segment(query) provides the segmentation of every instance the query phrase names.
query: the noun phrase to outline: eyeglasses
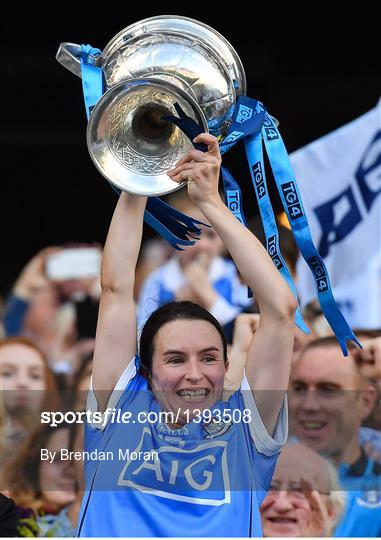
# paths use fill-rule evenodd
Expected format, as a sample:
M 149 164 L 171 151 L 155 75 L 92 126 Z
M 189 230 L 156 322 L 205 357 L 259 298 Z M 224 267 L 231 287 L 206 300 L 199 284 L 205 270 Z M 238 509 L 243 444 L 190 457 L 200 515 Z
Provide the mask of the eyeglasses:
M 296 499 L 305 499 L 307 493 L 311 491 L 302 486 L 302 484 L 295 482 L 291 482 L 289 485 L 285 485 L 278 483 L 272 483 L 269 490 L 268 495 L 270 496 L 277 497 L 280 491 L 285 491 L 290 496 Z M 317 489 L 316 491 L 321 495 L 329 497 L 330 495 L 330 491 L 322 490 Z

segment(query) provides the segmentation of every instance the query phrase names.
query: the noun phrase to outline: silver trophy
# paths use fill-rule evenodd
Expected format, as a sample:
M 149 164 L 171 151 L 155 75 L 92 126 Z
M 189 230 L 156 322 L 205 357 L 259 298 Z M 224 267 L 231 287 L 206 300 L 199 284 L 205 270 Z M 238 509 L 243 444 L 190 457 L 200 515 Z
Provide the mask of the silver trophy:
M 186 17 L 174 16 L 157 16 L 134 23 L 123 30 L 108 43 L 99 57 L 94 59 L 95 65 L 102 69 L 105 83 L 107 89 L 92 111 L 87 128 L 87 145 L 92 160 L 102 175 L 119 189 L 140 195 L 157 196 L 173 192 L 187 183 L 179 184 L 170 179 L 166 173 L 194 146 L 187 136 L 174 124 L 162 118 L 167 115 L 178 116 L 174 104 L 179 104 L 183 111 L 205 129 L 220 139 L 224 137 L 229 127 L 238 95 L 246 95 L 246 81 L 243 66 L 236 52 L 226 39 L 213 29 L 205 24 Z M 76 75 L 81 76 L 80 52 L 82 46 L 69 43 L 61 43 L 56 57 L 59 62 Z

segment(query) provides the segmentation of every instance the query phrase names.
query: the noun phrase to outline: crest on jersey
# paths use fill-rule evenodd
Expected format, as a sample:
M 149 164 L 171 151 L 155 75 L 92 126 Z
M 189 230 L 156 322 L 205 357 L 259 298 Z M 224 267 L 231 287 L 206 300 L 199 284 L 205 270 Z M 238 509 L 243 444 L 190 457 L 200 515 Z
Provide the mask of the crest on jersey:
M 215 418 L 212 418 L 209 423 L 205 424 L 202 429 L 206 431 L 205 439 L 212 439 L 216 437 L 220 436 L 227 432 L 233 424 L 232 420 L 228 422 L 224 421 L 219 421 Z
M 361 506 L 369 508 L 381 508 L 381 491 L 376 489 L 371 489 L 367 490 L 364 490 L 359 497 L 356 497 L 356 502 Z

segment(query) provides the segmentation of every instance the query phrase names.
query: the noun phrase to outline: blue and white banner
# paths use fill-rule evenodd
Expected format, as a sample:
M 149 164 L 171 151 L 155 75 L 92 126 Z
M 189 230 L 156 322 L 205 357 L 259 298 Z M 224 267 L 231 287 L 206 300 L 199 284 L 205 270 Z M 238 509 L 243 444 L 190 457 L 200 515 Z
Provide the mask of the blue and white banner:
M 298 183 L 314 242 L 327 267 L 335 298 L 351 328 L 381 328 L 381 99 L 375 108 L 352 122 L 291 154 L 290 158 Z M 314 280 L 304 262 L 300 260 L 298 264 L 298 292 L 303 306 L 316 296 Z

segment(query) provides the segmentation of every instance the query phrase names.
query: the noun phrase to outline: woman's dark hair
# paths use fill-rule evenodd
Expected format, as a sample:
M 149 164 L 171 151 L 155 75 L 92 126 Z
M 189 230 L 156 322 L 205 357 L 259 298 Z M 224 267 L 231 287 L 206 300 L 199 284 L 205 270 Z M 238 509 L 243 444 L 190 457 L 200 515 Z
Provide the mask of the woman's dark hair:
M 190 301 L 182 301 L 180 302 L 172 302 L 165 304 L 152 313 L 146 322 L 141 333 L 140 340 L 139 353 L 141 364 L 141 374 L 147 378 L 151 373 L 152 365 L 152 360 L 154 352 L 154 343 L 155 337 L 161 327 L 167 323 L 177 320 L 203 320 L 213 325 L 220 335 L 222 340 L 224 361 L 227 362 L 227 342 L 222 327 L 214 316 L 204 308 Z

